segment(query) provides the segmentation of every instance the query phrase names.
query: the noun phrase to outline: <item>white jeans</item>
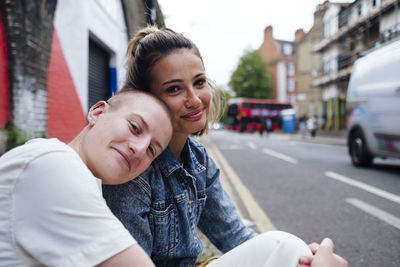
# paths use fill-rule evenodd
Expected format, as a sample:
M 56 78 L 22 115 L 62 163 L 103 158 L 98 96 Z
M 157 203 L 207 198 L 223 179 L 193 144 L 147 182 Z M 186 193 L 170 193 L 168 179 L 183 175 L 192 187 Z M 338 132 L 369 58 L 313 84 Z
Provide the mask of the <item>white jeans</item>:
M 312 255 L 311 251 L 306 243 L 298 237 L 288 233 L 280 231 L 270 231 L 259 235 L 245 242 L 208 264 L 207 267 L 296 267 L 298 263 L 300 256 Z

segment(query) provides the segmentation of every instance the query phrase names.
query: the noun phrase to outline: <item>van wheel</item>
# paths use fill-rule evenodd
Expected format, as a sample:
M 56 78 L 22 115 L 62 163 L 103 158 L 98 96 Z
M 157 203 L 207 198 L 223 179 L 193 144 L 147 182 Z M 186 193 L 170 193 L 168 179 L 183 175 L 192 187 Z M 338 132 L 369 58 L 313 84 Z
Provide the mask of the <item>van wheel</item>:
M 352 164 L 357 167 L 367 167 L 372 165 L 373 158 L 368 152 L 365 139 L 363 135 L 360 131 L 356 131 L 351 137 L 350 142 L 350 147 L 349 145 L 351 160 L 352 160 Z

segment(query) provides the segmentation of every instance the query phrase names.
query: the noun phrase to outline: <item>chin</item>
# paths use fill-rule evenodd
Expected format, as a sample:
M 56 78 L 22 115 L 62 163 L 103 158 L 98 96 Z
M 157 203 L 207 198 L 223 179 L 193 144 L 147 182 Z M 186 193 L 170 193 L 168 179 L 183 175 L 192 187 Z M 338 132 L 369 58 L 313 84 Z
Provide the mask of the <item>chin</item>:
M 124 183 L 127 179 L 121 178 L 117 178 L 116 175 L 111 175 L 113 176 L 109 177 L 108 176 L 100 178 L 101 179 L 103 184 L 114 185 L 120 184 Z

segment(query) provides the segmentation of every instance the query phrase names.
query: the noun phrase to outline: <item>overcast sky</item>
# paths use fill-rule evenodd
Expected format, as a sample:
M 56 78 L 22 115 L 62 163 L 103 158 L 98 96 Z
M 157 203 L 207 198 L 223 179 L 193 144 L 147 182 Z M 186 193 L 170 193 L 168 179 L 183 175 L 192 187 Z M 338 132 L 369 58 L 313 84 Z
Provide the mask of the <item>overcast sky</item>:
M 166 26 L 187 36 L 194 41 L 199 48 L 205 63 L 206 71 L 214 82 L 218 85 L 227 85 L 231 74 L 235 69 L 239 59 L 247 48 L 252 49 L 258 49 L 262 43 L 264 30 L 268 25 L 272 25 L 274 38 L 284 40 L 293 41 L 296 29 L 302 28 L 306 33 L 313 25 L 313 14 L 317 5 L 324 2 L 323 0 L 158 0 L 166 22 Z M 338 2 L 352 2 L 343 0 Z

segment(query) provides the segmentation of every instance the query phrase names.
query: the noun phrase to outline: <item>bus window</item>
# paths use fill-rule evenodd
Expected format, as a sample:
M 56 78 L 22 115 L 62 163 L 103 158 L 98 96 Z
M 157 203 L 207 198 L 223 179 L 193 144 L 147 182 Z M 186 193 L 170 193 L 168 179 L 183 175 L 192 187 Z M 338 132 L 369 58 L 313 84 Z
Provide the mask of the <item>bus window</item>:
M 242 106 L 244 108 L 251 108 L 251 103 L 243 103 Z
M 231 104 L 230 106 L 229 104 L 228 111 L 227 115 L 230 116 L 236 116 L 238 113 L 238 105 L 236 104 Z

